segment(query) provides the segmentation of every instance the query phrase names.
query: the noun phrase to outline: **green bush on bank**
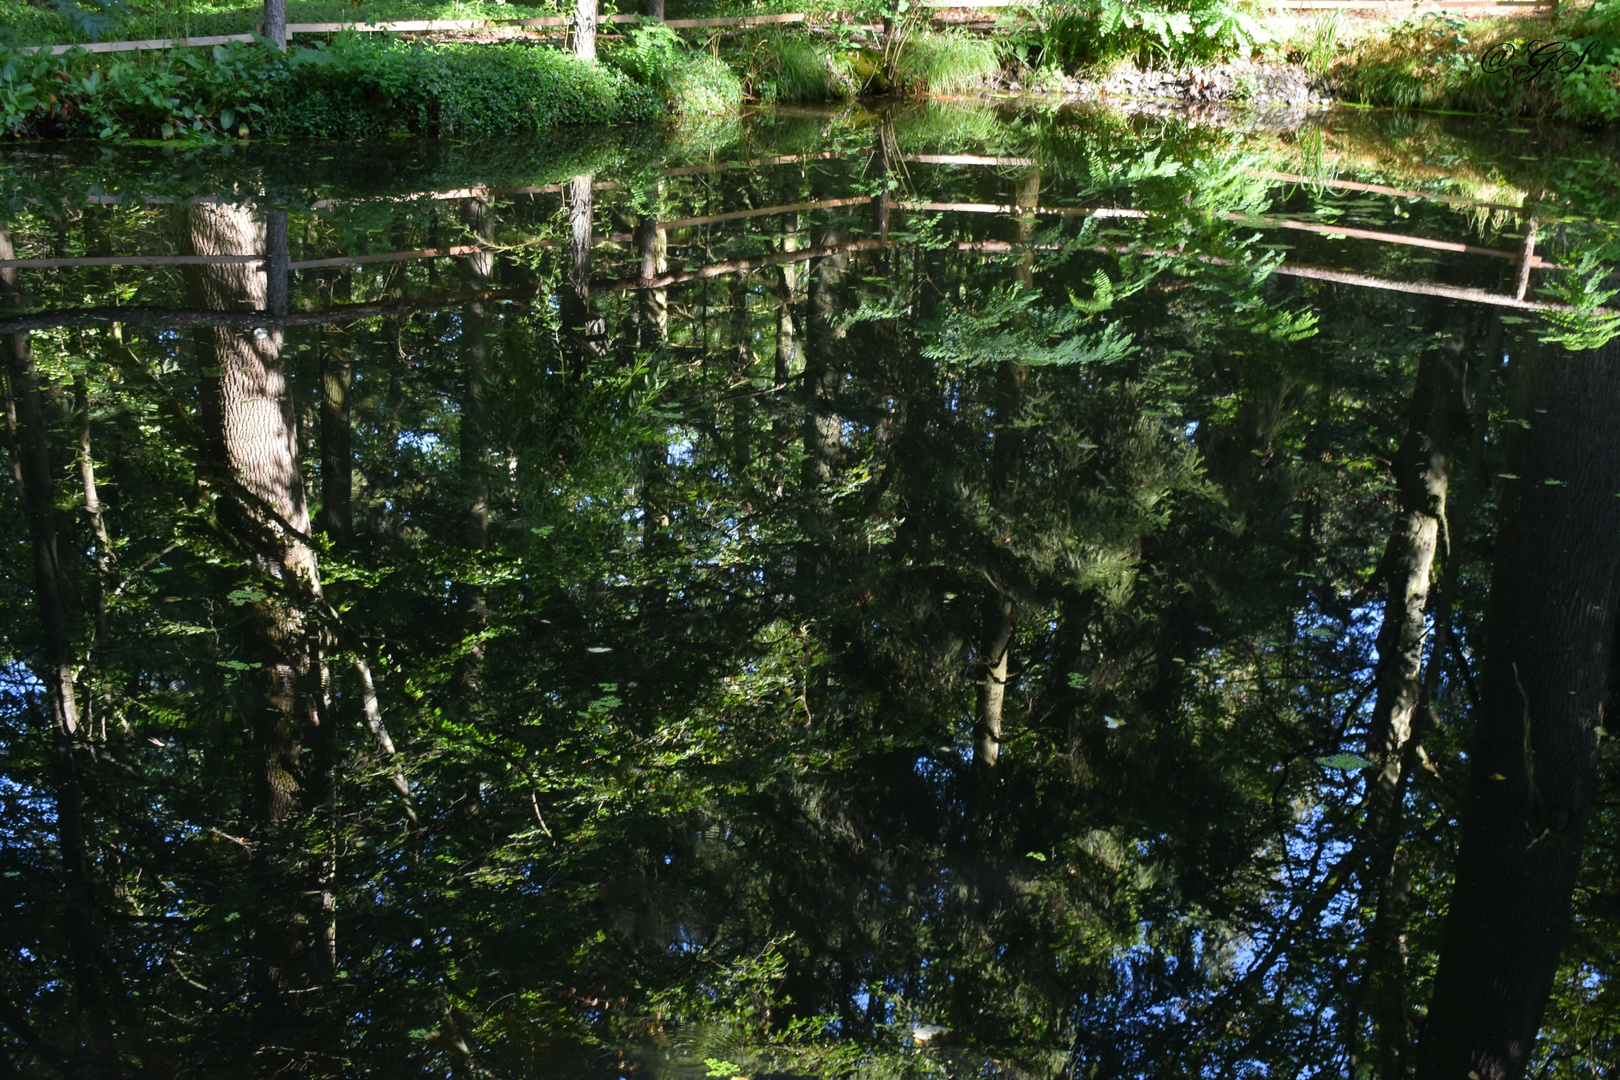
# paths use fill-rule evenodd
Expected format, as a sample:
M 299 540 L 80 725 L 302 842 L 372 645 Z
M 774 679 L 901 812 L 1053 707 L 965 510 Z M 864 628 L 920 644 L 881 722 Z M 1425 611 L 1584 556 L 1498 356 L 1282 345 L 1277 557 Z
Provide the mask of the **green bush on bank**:
M 326 48 L 295 47 L 283 53 L 253 43 L 126 54 L 90 54 L 77 50 L 56 57 L 0 50 L 0 135 L 181 138 L 204 139 L 260 134 L 317 137 L 364 137 L 395 133 L 484 134 L 545 129 L 564 124 L 599 124 L 650 119 L 662 113 L 657 94 L 614 68 L 585 62 L 552 48 L 524 45 L 430 45 L 362 35 L 341 35 Z
M 1563 11 L 1552 25 L 1533 19 L 1469 21 L 1453 15 L 1431 14 L 1401 22 L 1355 43 L 1331 69 L 1330 76 L 1340 96 L 1365 104 L 1401 108 L 1439 108 L 1514 115 L 1556 116 L 1584 123 L 1620 122 L 1620 0 L 1598 0 L 1589 7 Z M 1531 42 L 1564 41 L 1570 50 L 1585 54 L 1585 61 L 1570 71 L 1550 62 L 1532 77 L 1523 66 L 1522 53 Z M 1521 57 L 1503 70 L 1486 71 L 1479 59 L 1496 45 L 1512 45 Z
M 1029 67 L 1055 66 L 1070 72 L 1104 69 L 1123 63 L 1170 66 L 1247 57 L 1257 47 L 1269 43 L 1273 38 L 1244 0 L 1163 0 L 1147 4 L 1124 0 L 1056 0 L 1037 9 L 1034 30 L 1008 42 Z
M 662 25 L 643 25 L 627 31 L 625 43 L 605 49 L 603 57 L 605 61 L 662 98 L 667 109 L 674 113 L 711 115 L 734 112 L 741 107 L 744 96 L 743 81 L 734 70 L 715 56 L 688 48 L 674 30 Z

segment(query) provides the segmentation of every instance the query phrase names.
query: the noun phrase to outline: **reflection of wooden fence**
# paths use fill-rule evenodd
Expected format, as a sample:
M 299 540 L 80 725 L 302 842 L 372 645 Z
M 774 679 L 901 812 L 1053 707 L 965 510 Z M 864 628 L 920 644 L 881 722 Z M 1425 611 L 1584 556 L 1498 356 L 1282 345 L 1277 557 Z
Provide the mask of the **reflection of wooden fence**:
M 1513 295 L 1429 282 L 1414 282 L 1297 263 L 1279 263 L 1277 274 L 1532 310 L 1573 310 L 1566 305 L 1526 299 L 1531 269 L 1564 269 L 1535 254 L 1535 220 L 1530 220 L 1518 252 L 1443 240 L 1283 218 L 1235 213 L 1225 214 L 1226 219 L 1264 229 L 1282 229 L 1506 260 L 1518 264 L 1517 289 Z M 606 291 L 662 287 L 789 262 L 799 262 L 836 252 L 853 252 L 888 246 L 887 240 L 872 239 L 826 248 L 812 248 L 726 261 L 648 279 L 627 279 L 603 282 L 596 287 Z M 197 255 L 0 259 L 0 269 L 61 269 L 122 266 L 172 266 L 263 262 L 263 255 Z M 1147 211 L 1129 208 L 1054 206 L 1021 207 L 1010 204 L 892 200 L 887 204 L 895 210 L 1006 215 L 1029 214 L 1080 216 L 1103 219 L 1146 219 Z M 875 201 L 866 195 L 749 209 L 660 222 L 659 229 L 670 230 L 762 217 L 869 204 Z M 473 244 L 453 247 L 332 257 L 289 263 L 296 270 L 464 256 L 484 249 Z M 396 196 L 390 200 L 484 198 L 499 194 L 558 193 L 559 186 L 506 189 L 470 188 Z M 905 160 L 929 163 L 989 165 L 1033 165 L 1028 159 L 963 155 L 915 155 Z M 1341 181 L 1337 185 L 1405 197 L 1427 197 L 1426 193 Z M 958 249 L 992 253 L 1016 248 L 1002 241 L 974 241 L 957 244 Z M 830 154 L 764 159 L 754 165 L 825 159 L 836 155 Z M 734 166 L 721 164 L 666 170 L 666 174 L 687 174 Z M 1266 173 L 1262 177 L 1292 183 L 1309 179 L 1296 174 Z M 629 234 L 598 235 L 594 242 L 632 240 Z M 537 239 L 529 245 L 551 247 L 557 242 Z M 334 205 L 329 199 L 315 206 Z M 595 186 L 614 187 L 610 181 Z

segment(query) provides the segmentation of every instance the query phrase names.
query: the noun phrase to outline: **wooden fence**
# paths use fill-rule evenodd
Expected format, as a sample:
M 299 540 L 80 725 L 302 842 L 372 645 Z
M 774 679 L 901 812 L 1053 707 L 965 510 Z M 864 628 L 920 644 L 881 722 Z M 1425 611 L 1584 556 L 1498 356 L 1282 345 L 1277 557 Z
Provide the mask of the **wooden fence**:
M 479 20 L 412 20 L 377 22 L 288 23 L 288 36 L 345 32 L 423 34 L 509 30 L 516 33 L 536 29 L 564 28 L 572 23 L 572 16 L 550 16 L 521 19 Z M 1280 11 L 1338 10 L 1395 16 L 1427 11 L 1459 10 L 1474 14 L 1540 13 L 1551 9 L 1552 0 L 1419 0 L 1415 3 L 1390 0 L 1273 0 L 1273 7 Z M 203 47 L 255 40 L 252 33 L 23 47 L 17 51 L 30 54 L 46 50 L 55 56 L 79 48 L 94 54 L 154 50 L 181 47 Z M 738 29 L 816 21 L 817 14 L 803 12 L 730 17 L 659 20 L 673 29 Z M 1001 9 L 1035 9 L 1041 6 L 1040 0 L 976 0 L 971 4 L 948 0 L 924 0 L 920 6 L 935 10 L 934 20 L 961 21 L 946 14 Z M 597 15 L 598 24 L 634 24 L 650 20 L 635 14 Z

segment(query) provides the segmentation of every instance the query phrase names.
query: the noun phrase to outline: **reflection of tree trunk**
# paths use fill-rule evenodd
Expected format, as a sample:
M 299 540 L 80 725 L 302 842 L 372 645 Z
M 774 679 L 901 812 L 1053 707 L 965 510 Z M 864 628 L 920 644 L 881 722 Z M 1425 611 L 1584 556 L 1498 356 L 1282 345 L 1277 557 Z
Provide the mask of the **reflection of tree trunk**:
M 56 805 L 57 838 L 63 873 L 65 926 L 75 993 L 84 1009 L 95 1070 L 104 1078 L 123 1076 L 116 1038 L 113 1011 L 95 926 L 96 903 L 91 878 L 93 834 L 83 795 L 82 762 L 87 733 L 82 731 L 76 698 L 65 577 L 59 559 L 49 442 L 44 406 L 28 335 L 14 334 L 0 346 L 5 355 L 5 410 L 13 477 L 27 522 L 35 569 L 35 605 L 40 621 L 43 680 L 52 730 L 51 779 Z M 19 300 L 14 270 L 0 271 L 0 287 L 13 301 Z M 0 230 L 0 259 L 15 257 L 8 234 Z
M 96 580 L 95 599 L 95 622 L 98 642 L 106 636 L 106 593 L 112 580 L 113 564 L 113 550 L 96 482 L 91 434 L 91 405 L 86 378 L 81 374 L 75 380 L 75 403 L 78 422 L 78 462 L 81 485 L 85 501 L 85 510 L 95 545 Z
M 569 240 L 570 274 L 569 282 L 560 299 L 565 354 L 583 367 L 588 358 L 606 356 L 608 349 L 605 321 L 590 312 L 589 297 L 592 245 L 592 222 L 594 210 L 592 178 L 589 174 L 573 177 L 566 185 L 567 213 L 570 227 Z
M 647 449 L 643 459 L 641 487 L 642 550 L 650 570 L 663 553 L 667 531 L 671 523 L 667 434 L 661 431 Z M 640 348 L 655 350 L 666 344 L 668 337 L 668 311 L 667 288 L 641 288 L 637 295 Z M 640 280 L 651 281 L 667 270 L 667 234 L 653 216 L 643 216 L 638 224 L 636 233 Z M 645 608 L 649 618 L 664 608 L 667 595 L 655 571 L 649 574 L 650 582 L 645 594 Z
M 748 305 L 750 282 L 748 271 L 733 276 L 730 287 L 731 325 L 730 329 L 733 351 L 731 384 L 736 392 L 732 402 L 731 463 L 733 479 L 739 479 L 745 474 L 751 455 L 750 413 L 753 400 L 753 386 L 751 376 L 753 355 Z
M 363 713 L 379 749 L 391 768 L 391 784 L 401 798 L 403 809 L 411 826 L 420 824 L 412 803 L 411 792 L 394 744 L 383 719 L 372 674 L 368 663 L 362 658 L 356 657 L 354 663 L 361 684 Z
M 317 524 L 337 545 L 346 546 L 353 544 L 352 490 L 353 486 L 351 424 L 349 399 L 352 383 L 353 348 L 347 331 L 341 326 L 334 324 L 322 327 L 321 390 L 319 437 L 321 458 L 321 507 Z M 345 269 L 340 272 L 332 288 L 333 302 L 349 302 L 353 275 Z
M 263 328 L 247 333 L 217 327 L 196 329 L 194 343 L 200 373 L 203 461 L 218 492 L 217 513 L 222 530 L 259 573 L 269 595 L 247 605 L 246 659 L 257 666 L 258 699 L 251 716 L 258 762 L 253 777 L 253 803 L 260 837 L 254 857 L 261 907 L 254 925 L 255 981 L 262 1038 L 296 1059 L 329 1052 L 327 1041 L 308 1019 L 330 974 L 335 943 L 329 864 L 300 849 L 292 825 L 330 807 L 336 746 L 332 717 L 326 706 L 321 630 L 314 617 L 322 597 L 316 553 L 306 541 L 310 523 L 298 461 L 291 401 L 281 355 L 282 331 Z M 270 266 L 285 266 L 286 216 L 273 212 L 262 226 L 241 206 L 194 204 L 183 212 L 190 253 L 213 254 L 266 251 Z M 187 266 L 186 276 L 193 303 L 211 311 L 285 307 L 286 279 L 254 264 Z
M 796 364 L 793 308 L 798 281 L 797 268 L 793 263 L 785 263 L 781 265 L 777 301 L 776 335 L 774 364 L 773 423 L 773 443 L 775 447 L 774 482 L 777 496 L 781 496 L 785 477 L 786 456 L 791 432 L 790 402 L 782 391 L 791 384 Z M 781 248 L 784 252 L 798 250 L 798 214 L 790 214 L 783 217 Z
M 1003 718 L 1016 606 L 1002 583 L 995 583 L 981 606 L 980 659 L 983 669 L 976 697 L 974 763 L 980 767 L 996 766 L 1003 733 Z M 989 499 L 997 520 L 1009 511 L 1023 461 L 1022 424 L 1029 367 L 1013 358 L 1002 363 L 998 376 Z M 1039 169 L 1031 169 L 1018 186 L 1014 205 L 1031 212 L 1019 214 L 1013 221 L 1013 242 L 1026 247 L 1013 275 L 1022 289 L 1033 289 L 1033 252 L 1028 247 L 1033 238 L 1041 177 Z
M 808 474 L 806 478 L 811 487 L 824 484 L 831 478 L 841 455 L 842 417 L 835 411 L 842 376 L 835 358 L 837 346 L 843 335 L 836 323 L 836 292 L 848 263 L 847 254 L 824 255 L 817 260 L 811 281 L 805 340 L 804 387 L 809 410 L 805 432 Z M 832 245 L 842 243 L 845 235 L 838 229 L 819 229 L 812 238 L 812 245 Z
M 1427 349 L 1421 361 L 1410 409 L 1408 430 L 1393 462 L 1401 505 L 1382 560 L 1387 586 L 1378 647 L 1377 694 L 1368 728 L 1365 756 L 1373 762 L 1364 796 L 1367 862 L 1363 876 L 1364 905 L 1376 912 L 1368 934 L 1367 965 L 1360 989 L 1376 1025 L 1380 1075 L 1403 1076 L 1408 1046 L 1405 960 L 1401 945 L 1409 877 L 1398 847 L 1404 827 L 1404 798 L 1421 726 L 1416 714 L 1424 699 L 1422 669 L 1433 564 L 1438 549 L 1443 555 L 1448 575 L 1455 577 L 1445 516 L 1456 428 L 1466 424 L 1462 399 L 1464 370 L 1473 342 L 1460 332 L 1445 346 Z M 1437 644 L 1430 663 L 1431 678 L 1436 677 L 1442 655 Z
M 1529 431 L 1515 434 L 1508 465 L 1520 479 L 1503 481 L 1471 779 L 1450 909 L 1417 1072 L 1421 1080 L 1449 1080 L 1475 1072 L 1484 1080 L 1512 1080 L 1522 1074 L 1548 999 L 1566 929 L 1584 827 L 1591 807 L 1620 564 L 1620 445 L 1612 421 L 1620 411 L 1620 347 L 1620 341 L 1576 355 L 1551 351 L 1522 361 Z
M 654 349 L 665 343 L 668 337 L 668 313 L 667 288 L 643 288 L 638 290 L 638 304 L 639 348 Z M 636 238 L 639 262 L 639 276 L 642 281 L 650 281 L 664 273 L 667 268 L 667 235 L 654 216 L 644 216 L 637 225 Z
M 489 493 L 488 458 L 484 394 L 487 357 L 488 319 L 484 304 L 474 301 L 463 309 L 461 335 L 462 393 L 459 422 L 459 464 L 466 508 L 463 541 L 470 550 L 481 550 L 487 546 Z M 469 701 L 476 701 L 481 695 L 481 672 L 485 654 L 481 635 L 487 624 L 487 611 L 483 589 L 463 582 L 456 587 L 458 602 L 468 620 L 469 640 L 466 654 L 458 664 L 458 682 Z M 463 260 L 463 285 L 469 292 L 488 288 L 493 268 L 493 253 L 483 249 Z M 493 219 L 488 204 L 476 199 L 467 202 L 464 213 L 466 224 L 483 247 L 493 238 Z

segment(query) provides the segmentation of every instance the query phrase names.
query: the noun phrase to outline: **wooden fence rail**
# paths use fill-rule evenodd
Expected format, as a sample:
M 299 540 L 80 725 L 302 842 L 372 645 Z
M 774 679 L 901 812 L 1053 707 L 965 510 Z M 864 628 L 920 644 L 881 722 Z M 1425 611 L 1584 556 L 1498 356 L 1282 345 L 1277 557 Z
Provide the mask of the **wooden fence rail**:
M 287 25 L 287 35 L 327 34 L 346 31 L 365 33 L 461 33 L 505 29 L 516 31 L 565 27 L 572 24 L 572 15 L 521 19 L 479 20 L 406 20 L 383 22 L 345 22 L 291 23 Z M 1480 14 L 1535 13 L 1551 9 L 1552 0 L 1420 0 L 1416 3 L 1396 3 L 1392 0 L 1274 0 L 1273 5 L 1278 11 L 1331 9 L 1381 12 L 1391 16 L 1408 15 L 1419 11 L 1462 10 Z M 29 54 L 46 51 L 56 56 L 78 48 L 94 54 L 190 47 L 203 47 L 255 40 L 251 33 L 20 47 L 19 52 Z M 801 12 L 729 17 L 661 20 L 663 25 L 676 29 L 745 29 L 749 27 L 813 22 L 815 15 Z M 920 6 L 935 10 L 935 20 L 953 21 L 942 13 L 1003 9 L 1039 9 L 1041 0 L 977 0 L 968 4 L 947 0 L 924 0 Z M 634 14 L 597 14 L 597 24 L 633 24 L 649 20 Z

